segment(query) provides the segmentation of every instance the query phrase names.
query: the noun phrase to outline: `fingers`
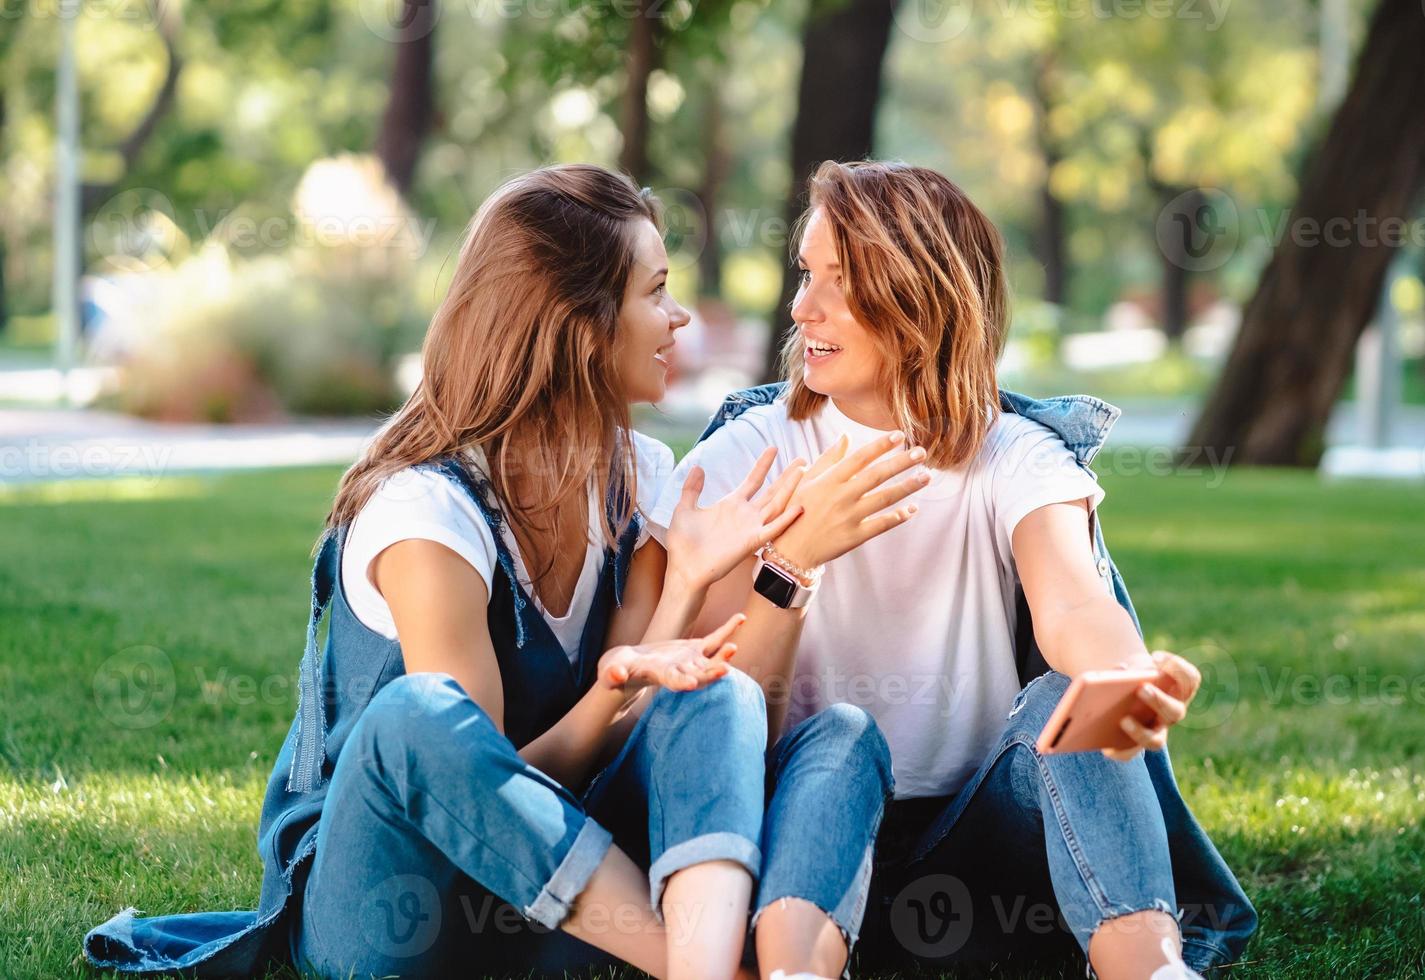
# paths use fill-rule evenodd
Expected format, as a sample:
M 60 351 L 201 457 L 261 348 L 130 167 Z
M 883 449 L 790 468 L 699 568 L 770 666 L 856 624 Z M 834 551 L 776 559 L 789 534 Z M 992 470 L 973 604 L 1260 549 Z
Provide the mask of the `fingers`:
M 873 440 L 845 457 L 836 467 L 848 478 L 862 470 L 872 462 L 903 443 L 906 437 L 903 432 L 895 431 Z
M 1103 755 L 1112 760 L 1120 762 L 1127 762 L 1137 757 L 1144 750 L 1136 747 L 1128 749 L 1106 749 L 1102 750 Z
M 758 536 L 759 541 L 765 542 L 775 540 L 794 523 L 800 517 L 804 509 L 798 505 L 786 509 L 781 515 L 770 523 L 763 526 Z
M 720 678 L 728 672 L 729 668 L 726 661 L 729 654 L 715 659 L 699 657 L 693 660 L 684 660 L 669 664 L 663 672 L 661 680 L 662 685 L 674 690 L 685 691 L 696 689 Z
M 1157 667 L 1173 681 L 1177 689 L 1174 693 L 1185 703 L 1190 702 L 1197 692 L 1201 683 L 1201 673 L 1192 663 L 1177 655 L 1166 651 L 1154 651 L 1152 657 Z
M 1158 750 L 1166 747 L 1167 735 L 1167 729 L 1164 725 L 1149 729 L 1131 715 L 1126 715 L 1120 721 L 1120 726 L 1134 741 L 1141 748 L 1147 750 Z
M 918 508 L 915 504 L 909 504 L 891 511 L 874 515 L 863 520 L 856 527 L 853 547 L 857 547 L 867 541 L 906 522 L 917 512 Z
M 772 465 L 776 455 L 776 448 L 768 445 L 759 456 L 755 464 L 742 483 L 736 489 L 734 493 L 743 499 L 751 500 L 763 483 Z
M 806 473 L 806 461 L 799 458 L 780 474 L 774 482 L 761 494 L 752 501 L 761 507 L 764 521 L 782 512 Z
M 806 472 L 806 479 L 813 479 L 817 477 L 839 463 L 844 458 L 849 446 L 849 437 L 843 434 L 834 444 L 822 453 Z
M 927 453 L 923 447 L 915 447 L 909 450 L 897 452 L 883 459 L 879 459 L 859 472 L 850 482 L 853 488 L 862 493 L 866 493 L 880 486 L 893 477 L 923 462 Z
M 1171 726 L 1181 721 L 1186 714 L 1186 705 L 1178 699 L 1173 697 L 1153 684 L 1144 684 L 1139 689 L 1138 694 L 1140 698 L 1151 707 L 1165 726 Z
M 730 617 L 724 624 L 709 634 L 703 639 L 702 648 L 703 652 L 708 655 L 725 645 L 733 633 L 746 619 L 746 615 L 740 612 Z
M 929 483 L 930 477 L 927 472 L 909 477 L 865 495 L 849 511 L 855 517 L 861 518 L 868 517 L 896 504 L 911 494 L 923 488 Z
M 705 471 L 699 466 L 695 465 L 690 470 L 684 482 L 677 509 L 693 508 L 697 506 L 700 496 L 705 484 Z

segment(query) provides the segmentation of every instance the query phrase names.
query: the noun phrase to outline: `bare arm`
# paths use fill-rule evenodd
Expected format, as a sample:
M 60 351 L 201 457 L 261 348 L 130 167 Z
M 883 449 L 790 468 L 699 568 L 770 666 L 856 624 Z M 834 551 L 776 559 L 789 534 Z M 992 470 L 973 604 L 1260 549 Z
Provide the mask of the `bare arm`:
M 791 501 L 802 508 L 801 516 L 774 542 L 778 551 L 806 569 L 820 566 L 910 519 L 915 505 L 897 506 L 910 494 L 924 486 L 929 479 L 923 475 L 891 481 L 925 458 L 924 449 L 900 450 L 903 433 L 889 433 L 850 453 L 844 437 L 819 457 L 803 477 Z M 739 635 L 738 667 L 760 682 L 767 700 L 770 745 L 780 737 L 787 713 L 796 651 L 809 608 L 784 611 L 752 590 L 756 562 L 749 559 L 711 588 L 694 629 L 740 606 L 748 617 Z
M 416 539 L 397 542 L 383 551 L 372 564 L 372 579 L 391 609 L 408 673 L 437 672 L 450 674 L 504 732 L 503 688 L 486 615 L 488 592 L 483 579 L 467 561 L 437 542 Z M 590 768 L 612 722 L 633 697 L 646 686 L 659 684 L 686 690 L 722 677 L 733 648 L 725 641 L 737 624 L 732 622 L 727 629 L 705 639 L 644 646 L 617 645 L 600 659 L 598 680 L 563 718 L 518 751 L 523 759 L 568 787 L 578 785 Z
M 1200 673 L 1187 660 L 1164 651 L 1149 653 L 1126 611 L 1106 592 L 1096 571 L 1092 549 L 1086 545 L 1089 533 L 1087 501 L 1081 500 L 1042 506 L 1024 517 L 1013 531 L 1011 547 L 1033 621 L 1035 635 L 1046 661 L 1053 668 L 1072 677 L 1089 670 L 1132 669 L 1161 670 L 1167 677 L 1162 684 L 1145 684 L 1139 693 L 1160 717 L 1156 726 L 1148 729 L 1131 718 L 1124 718 L 1124 727 L 1141 748 L 1158 749 L 1166 745 L 1167 729 L 1182 719 L 1201 681 Z M 1105 753 L 1118 759 L 1131 758 L 1138 750 Z

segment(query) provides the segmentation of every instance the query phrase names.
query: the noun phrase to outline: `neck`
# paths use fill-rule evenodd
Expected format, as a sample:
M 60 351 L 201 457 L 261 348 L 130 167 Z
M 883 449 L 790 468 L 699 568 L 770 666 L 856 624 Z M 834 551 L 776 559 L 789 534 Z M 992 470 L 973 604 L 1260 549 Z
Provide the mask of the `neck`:
M 840 412 L 851 420 L 868 427 L 884 431 L 891 431 L 897 428 L 895 420 L 888 406 L 878 398 L 872 396 L 863 398 L 833 397 L 832 401 Z

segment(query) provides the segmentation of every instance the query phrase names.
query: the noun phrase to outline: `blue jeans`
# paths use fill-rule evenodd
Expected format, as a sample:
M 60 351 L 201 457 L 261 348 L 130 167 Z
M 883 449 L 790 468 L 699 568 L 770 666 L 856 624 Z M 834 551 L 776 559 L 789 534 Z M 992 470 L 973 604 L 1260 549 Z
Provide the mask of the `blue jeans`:
M 1040 756 L 1033 743 L 1069 683 L 1062 674 L 1048 673 L 1029 683 L 1014 702 L 1001 735 L 975 775 L 952 797 L 892 801 L 881 816 L 880 798 L 893 784 L 841 776 L 817 807 L 807 796 L 800 827 L 787 826 L 764 838 L 765 859 L 759 894 L 798 895 L 828 911 L 853 942 L 857 931 L 837 911 L 866 907 L 857 954 L 859 967 L 876 969 L 995 959 L 1019 953 L 1086 954 L 1090 937 L 1103 921 L 1137 911 L 1158 909 L 1178 916 L 1184 936 L 1184 960 L 1199 971 L 1238 958 L 1257 925 L 1249 899 L 1183 803 L 1164 752 L 1149 753 L 1124 764 L 1094 753 Z M 867 812 L 876 846 L 868 875 L 865 852 L 858 847 L 827 846 L 864 831 Z M 880 773 L 883 759 L 863 762 L 866 774 Z
M 866 907 L 878 826 L 894 786 L 889 748 L 873 717 L 859 706 L 837 703 L 791 727 L 767 755 L 768 804 L 762 830 L 763 864 L 750 926 L 754 929 L 765 909 L 782 898 L 797 898 L 810 902 L 827 914 L 838 927 L 849 951 L 854 948 Z
M 614 841 L 648 869 L 655 911 L 668 876 L 684 867 L 716 858 L 740 863 L 756 878 L 760 868 L 759 836 L 764 806 L 765 703 L 756 682 L 734 669 L 726 677 L 693 692 L 658 691 L 617 756 L 579 797 L 524 761 L 488 716 L 447 674 L 407 675 L 392 681 L 366 706 L 338 760 L 318 831 L 316 852 L 292 918 L 290 952 L 296 964 L 325 976 L 428 976 L 480 972 L 577 969 L 612 962 L 612 957 L 556 929 Z M 620 928 L 619 910 L 611 910 L 609 929 Z

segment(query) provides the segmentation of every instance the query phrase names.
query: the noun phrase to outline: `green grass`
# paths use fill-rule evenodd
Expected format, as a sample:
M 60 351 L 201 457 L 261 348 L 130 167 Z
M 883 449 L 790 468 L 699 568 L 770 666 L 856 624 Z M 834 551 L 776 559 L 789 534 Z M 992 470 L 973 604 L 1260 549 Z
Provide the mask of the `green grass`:
M 153 913 L 252 906 L 260 888 L 253 836 L 264 782 L 291 715 L 295 669 L 301 651 L 310 547 L 338 472 L 319 470 L 0 488 L 0 700 L 0 977 L 90 976 L 77 951 L 84 931 L 129 903 Z M 1128 580 L 1152 644 L 1186 653 L 1207 666 L 1208 682 L 1196 713 L 1174 737 L 1176 767 L 1185 795 L 1259 906 L 1262 928 L 1232 978 L 1416 976 L 1425 968 L 1425 773 L 1425 492 L 1401 486 L 1321 483 L 1308 473 L 1241 471 L 1219 483 L 1206 474 L 1137 475 L 1129 457 L 1105 456 L 1099 466 L 1109 493 L 1103 511 L 1111 547 Z M 155 677 L 156 701 L 124 711 L 112 686 L 113 666 L 168 663 L 174 675 Z M 1380 701 L 1381 683 L 1395 677 L 1404 679 L 1403 704 Z M 1082 976 L 1068 965 L 1047 975 Z

